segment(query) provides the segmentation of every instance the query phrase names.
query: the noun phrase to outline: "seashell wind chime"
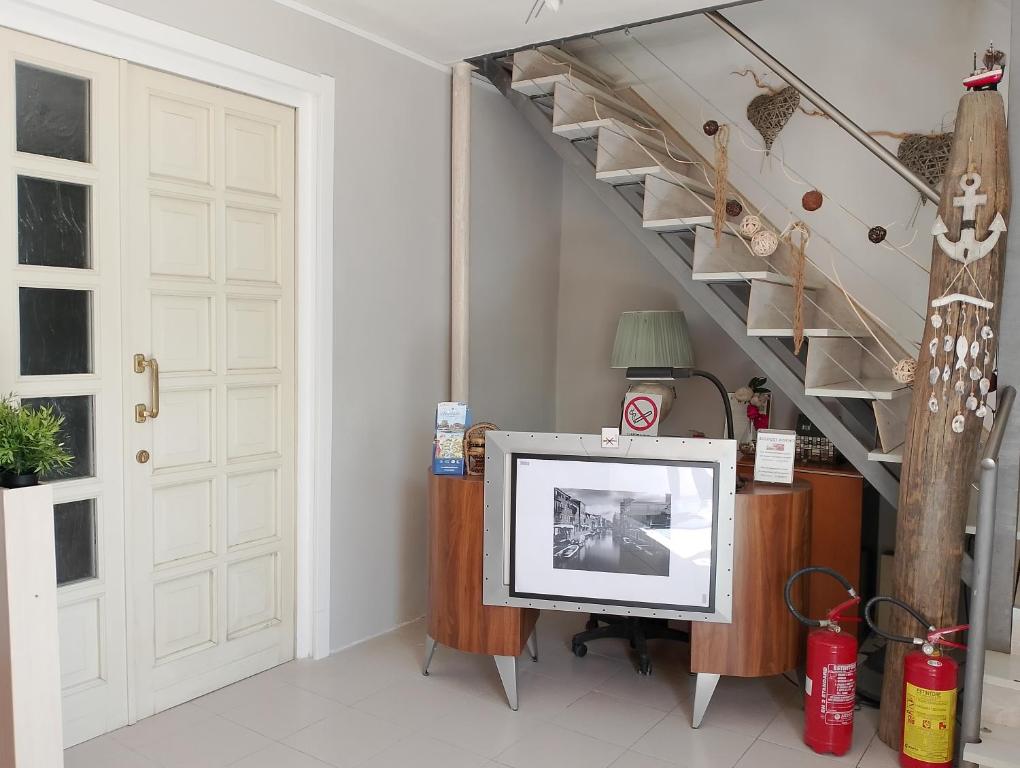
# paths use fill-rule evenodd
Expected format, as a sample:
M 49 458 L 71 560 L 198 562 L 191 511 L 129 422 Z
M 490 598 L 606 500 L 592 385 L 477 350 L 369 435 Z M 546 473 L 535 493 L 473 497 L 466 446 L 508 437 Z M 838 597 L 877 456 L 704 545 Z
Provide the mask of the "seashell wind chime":
M 935 414 L 943 407 L 956 407 L 956 412 L 950 426 L 955 433 L 963 433 L 968 413 L 982 419 L 988 412 L 987 397 L 991 387 L 990 373 L 993 362 L 995 332 L 991 324 L 991 314 L 994 304 L 983 297 L 969 266 L 990 253 L 1006 226 L 1001 213 L 997 213 L 984 240 L 977 240 L 975 225 L 977 207 L 987 204 L 987 194 L 977 194 L 982 182 L 979 173 L 969 172 L 961 176 L 960 185 L 963 195 L 954 198 L 953 206 L 963 209 L 960 237 L 955 243 L 947 237 L 948 229 L 939 215 L 931 232 L 946 256 L 964 265 L 944 293 L 930 302 L 933 312 L 929 320 L 936 333 L 928 343 L 933 365 L 927 376 L 931 389 L 928 405 L 930 411 Z M 964 273 L 969 274 L 979 296 L 950 292 Z M 940 332 L 943 327 L 954 327 L 960 329 L 957 336 Z

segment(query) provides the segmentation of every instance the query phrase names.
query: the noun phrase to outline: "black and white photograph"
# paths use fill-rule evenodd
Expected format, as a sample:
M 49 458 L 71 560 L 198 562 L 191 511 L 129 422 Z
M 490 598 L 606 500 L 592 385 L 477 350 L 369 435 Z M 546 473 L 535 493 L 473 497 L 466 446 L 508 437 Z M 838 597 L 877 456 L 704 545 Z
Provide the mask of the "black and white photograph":
M 670 552 L 666 544 L 671 526 L 671 495 L 576 488 L 557 488 L 553 490 L 552 556 L 554 568 L 665 577 L 669 576 Z
M 580 598 L 594 602 L 622 601 L 630 605 L 677 605 L 705 608 L 712 604 L 715 551 L 716 491 L 715 466 L 709 462 L 658 461 L 519 454 L 513 459 L 510 594 Z

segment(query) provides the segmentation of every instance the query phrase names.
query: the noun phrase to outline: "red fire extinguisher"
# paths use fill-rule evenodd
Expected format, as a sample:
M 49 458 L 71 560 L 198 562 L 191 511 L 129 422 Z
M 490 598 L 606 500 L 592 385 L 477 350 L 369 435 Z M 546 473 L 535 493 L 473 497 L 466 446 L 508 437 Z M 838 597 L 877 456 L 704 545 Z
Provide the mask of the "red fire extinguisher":
M 865 607 L 865 619 L 872 630 L 888 640 L 910 644 L 917 648 L 906 655 L 904 660 L 903 713 L 901 745 L 899 763 L 904 768 L 950 768 L 953 764 L 955 719 L 958 682 L 958 664 L 953 658 L 941 655 L 941 647 L 966 649 L 965 645 L 947 640 L 944 636 L 968 629 L 970 625 L 959 625 L 938 630 L 916 610 L 902 601 L 891 597 L 879 596 L 870 600 Z M 906 611 L 926 628 L 926 636 L 922 638 L 888 634 L 875 625 L 872 615 L 874 606 L 882 602 L 888 602 Z
M 858 619 L 845 619 L 841 613 L 860 603 L 860 597 L 846 578 L 834 570 L 823 567 L 808 567 L 793 574 L 786 583 L 785 596 L 787 608 L 799 622 L 815 629 L 808 634 L 804 702 L 804 742 L 817 753 L 841 756 L 849 750 L 852 742 L 856 687 L 857 643 L 854 636 L 842 633 L 841 621 Z M 828 611 L 824 619 L 810 619 L 798 612 L 792 602 L 793 585 L 798 578 L 809 573 L 822 573 L 835 578 L 847 591 L 850 598 Z

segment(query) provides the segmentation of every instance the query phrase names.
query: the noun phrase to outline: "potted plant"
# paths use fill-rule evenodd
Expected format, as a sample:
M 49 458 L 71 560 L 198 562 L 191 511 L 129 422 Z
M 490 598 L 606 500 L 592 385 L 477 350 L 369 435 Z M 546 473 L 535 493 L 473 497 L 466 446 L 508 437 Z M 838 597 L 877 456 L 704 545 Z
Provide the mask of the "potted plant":
M 60 438 L 60 431 L 65 419 L 55 414 L 50 406 L 21 407 L 11 395 L 0 398 L 0 487 L 19 488 L 37 485 L 40 474 L 63 470 L 70 466 L 73 456 L 65 450 Z

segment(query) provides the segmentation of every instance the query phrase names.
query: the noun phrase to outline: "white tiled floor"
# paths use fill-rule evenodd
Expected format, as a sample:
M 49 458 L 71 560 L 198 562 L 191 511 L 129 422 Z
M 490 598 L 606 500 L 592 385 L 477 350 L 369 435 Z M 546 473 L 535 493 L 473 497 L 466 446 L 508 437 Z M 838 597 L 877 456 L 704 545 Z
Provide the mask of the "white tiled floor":
M 840 765 L 895 768 L 896 754 L 875 738 L 876 712 L 869 710 L 858 712 L 853 749 L 842 759 L 813 754 L 800 740 L 802 717 L 797 689 L 783 677 L 764 680 L 722 679 L 701 729 L 690 729 L 692 682 L 685 668 L 685 646 L 652 642 L 653 676 L 636 675 L 622 640 L 591 643 L 589 655 L 579 660 L 569 652 L 569 636 L 583 627 L 582 616 L 547 612 L 539 623 L 540 661 L 520 661 L 520 712 L 508 710 L 492 660 L 439 647 L 428 679 L 419 674 L 425 639 L 421 621 L 318 662 L 293 662 L 66 751 L 66 768 L 416 768 L 834 768 Z

